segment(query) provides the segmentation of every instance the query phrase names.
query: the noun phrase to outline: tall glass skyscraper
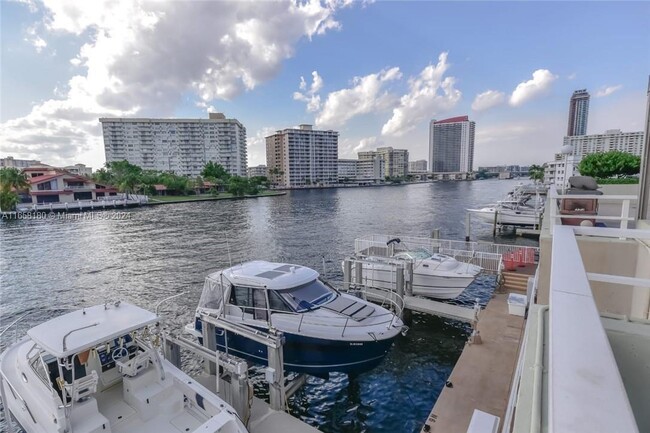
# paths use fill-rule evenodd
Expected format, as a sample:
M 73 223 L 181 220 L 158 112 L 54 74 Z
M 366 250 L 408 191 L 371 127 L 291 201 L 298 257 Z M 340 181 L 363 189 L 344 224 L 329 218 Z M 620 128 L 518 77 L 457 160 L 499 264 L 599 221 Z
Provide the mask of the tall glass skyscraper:
M 473 171 L 474 142 L 475 134 L 475 122 L 469 121 L 468 116 L 461 116 L 438 121 L 434 120 L 430 121 L 429 147 L 429 152 L 430 170 L 435 173 L 452 172 L 459 172 L 468 173 Z
M 589 109 L 589 104 L 590 96 L 586 89 L 575 90 L 570 100 L 567 136 L 575 136 L 586 135 Z

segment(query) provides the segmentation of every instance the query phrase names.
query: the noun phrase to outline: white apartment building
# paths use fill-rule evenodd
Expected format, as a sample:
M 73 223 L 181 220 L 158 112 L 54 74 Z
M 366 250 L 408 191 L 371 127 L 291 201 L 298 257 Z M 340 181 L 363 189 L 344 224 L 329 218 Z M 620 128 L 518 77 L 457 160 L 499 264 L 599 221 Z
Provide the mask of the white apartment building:
M 377 183 L 383 181 L 386 175 L 384 158 L 375 151 L 358 152 L 357 171 L 357 181 L 365 183 Z
M 577 136 L 568 136 L 564 137 L 563 145 L 569 145 L 573 147 L 573 155 L 581 160 L 583 156 L 594 153 L 611 151 L 616 150 L 633 154 L 639 156 L 643 154 L 644 140 L 644 131 L 632 132 L 623 132 L 619 129 L 612 129 L 600 134 Z
M 426 160 L 417 160 L 415 161 L 410 161 L 409 164 L 409 173 L 413 174 L 415 173 L 420 174 L 425 173 L 427 172 L 428 164 Z
M 571 177 L 579 174 L 577 168 L 580 161 L 573 155 L 568 155 L 556 154 L 555 161 L 546 162 L 544 172 L 544 184 L 550 185 L 554 185 L 559 188 L 565 189 L 569 187 L 568 180 Z
M 268 175 L 267 165 L 258 165 L 258 166 L 254 166 L 248 167 L 248 176 L 249 178 L 256 177 L 267 177 Z
M 314 185 L 326 185 L 338 183 L 338 132 L 331 130 L 325 131 L 312 129 L 312 126 L 303 124 L 297 129 L 284 129 L 266 138 L 266 154 L 268 171 L 271 182 L 280 187 L 290 188 Z
M 92 174 L 92 167 L 87 167 L 86 165 L 82 164 L 74 164 L 76 165 L 65 166 L 67 167 L 62 167 L 64 171 L 65 170 L 73 174 L 76 174 L 82 176 L 90 177 Z
M 29 167 L 35 165 L 41 165 L 40 161 L 30 160 L 16 159 L 10 156 L 4 158 L 0 158 L 0 168 L 24 168 Z
M 381 147 L 376 150 L 377 154 L 383 158 L 385 166 L 385 175 L 392 177 L 404 177 L 408 175 L 409 163 L 409 154 L 407 150 L 403 149 L 394 149 L 391 147 Z
M 352 181 L 356 181 L 357 177 L 357 168 L 358 160 L 354 159 L 338 159 L 338 182 Z
M 222 113 L 210 113 L 208 119 L 165 119 L 143 118 L 99 118 L 102 125 L 106 162 L 126 160 L 144 169 L 164 171 L 172 171 L 178 175 L 199 176 L 205 164 L 211 161 L 221 165 L 232 175 L 247 176 L 247 164 L 246 129 L 237 119 L 226 119 Z

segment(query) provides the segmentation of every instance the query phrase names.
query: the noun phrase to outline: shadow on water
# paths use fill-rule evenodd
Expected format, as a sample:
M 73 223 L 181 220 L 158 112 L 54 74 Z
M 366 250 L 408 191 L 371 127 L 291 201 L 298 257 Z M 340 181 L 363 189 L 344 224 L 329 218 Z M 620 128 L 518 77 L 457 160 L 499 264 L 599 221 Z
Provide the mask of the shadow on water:
M 178 329 L 190 321 L 200 295 L 204 278 L 208 273 L 245 260 L 260 259 L 297 263 L 322 271 L 325 256 L 327 278 L 338 284 L 342 282 L 341 260 L 353 252 L 354 238 L 371 233 L 426 236 L 439 227 L 443 238 L 464 239 L 465 209 L 497 201 L 518 182 L 510 181 L 482 181 L 423 184 L 388 187 L 290 191 L 288 195 L 246 200 L 204 202 L 137 208 L 125 212 L 126 219 L 80 219 L 0 221 L 2 248 L 0 256 L 0 328 L 27 312 L 29 317 L 20 327 L 21 334 L 32 326 L 64 312 L 59 306 L 78 307 L 101 303 L 111 299 L 122 299 L 150 309 L 161 299 L 182 292 L 187 293 L 162 310 L 169 328 Z M 290 400 L 290 411 L 325 432 L 414 432 L 420 429 L 460 354 L 469 332 L 468 325 L 415 313 L 407 337 L 400 337 L 381 366 L 352 379 L 336 373 L 327 381 L 313 377 Z M 488 302 L 494 283 L 490 277 L 481 277 L 454 302 L 471 306 L 477 297 L 483 305 Z M 479 240 L 492 241 L 490 225 L 475 224 L 474 233 Z M 183 358 L 190 371 L 198 371 L 200 365 L 188 357 Z M 507 238 L 510 243 L 535 244 L 529 240 Z M 0 344 L 3 349 L 9 341 L 5 338 Z

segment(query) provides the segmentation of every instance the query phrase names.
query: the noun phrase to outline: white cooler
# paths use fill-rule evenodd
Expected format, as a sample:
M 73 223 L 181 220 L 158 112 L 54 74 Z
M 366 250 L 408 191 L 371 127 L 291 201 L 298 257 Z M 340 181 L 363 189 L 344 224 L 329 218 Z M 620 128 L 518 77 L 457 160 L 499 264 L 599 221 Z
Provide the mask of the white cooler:
M 514 293 L 510 293 L 507 300 L 508 306 L 509 314 L 519 316 L 524 316 L 527 302 L 527 298 L 526 295 L 518 294 Z

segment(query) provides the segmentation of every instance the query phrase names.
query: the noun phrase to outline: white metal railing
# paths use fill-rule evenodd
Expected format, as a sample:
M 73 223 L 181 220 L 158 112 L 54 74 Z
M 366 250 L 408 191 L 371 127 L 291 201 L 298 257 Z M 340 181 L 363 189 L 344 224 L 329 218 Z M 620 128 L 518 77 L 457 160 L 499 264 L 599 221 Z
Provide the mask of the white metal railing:
M 18 212 L 45 211 L 65 210 L 88 209 L 101 209 L 109 207 L 118 207 L 130 205 L 148 203 L 148 197 L 140 195 L 129 195 L 128 198 L 121 196 L 115 196 L 99 197 L 95 200 L 78 200 L 70 202 L 63 202 L 43 203 L 33 204 L 25 203 L 16 205 Z
M 620 221 L 620 228 L 627 229 L 629 221 L 635 221 L 634 217 L 630 216 L 630 203 L 638 201 L 638 196 L 634 195 L 598 195 L 594 194 L 566 195 L 559 194 L 555 188 L 551 188 L 550 193 L 550 222 L 551 226 L 560 224 L 561 219 L 595 219 L 603 221 Z M 598 200 L 598 202 L 621 202 L 621 216 L 611 216 L 595 214 L 596 215 L 586 214 L 581 215 L 579 214 L 567 215 L 559 214 L 559 204 L 562 199 L 577 199 Z
M 554 432 L 570 431 L 576 433 L 602 431 L 639 432 L 624 385 L 598 310 L 581 257 L 576 235 L 584 235 L 617 238 L 621 237 L 650 239 L 650 230 L 636 230 L 555 226 L 553 240 L 550 290 L 549 353 L 549 431 Z M 640 278 L 630 282 L 623 277 L 609 276 L 610 282 L 638 285 Z M 650 280 L 645 280 L 645 285 L 650 284 Z
M 475 264 L 489 271 L 496 272 L 500 270 L 501 259 L 505 254 L 518 253 L 521 257 L 521 262 L 532 263 L 538 263 L 539 248 L 526 246 L 499 244 L 484 242 L 469 242 L 421 237 L 399 236 L 379 234 L 372 234 L 355 239 L 355 256 L 360 257 L 366 257 L 375 256 L 389 258 L 400 252 L 407 251 L 415 251 L 422 249 L 432 253 L 439 253 L 451 256 L 460 261 Z M 392 239 L 400 239 L 399 243 L 386 244 Z

